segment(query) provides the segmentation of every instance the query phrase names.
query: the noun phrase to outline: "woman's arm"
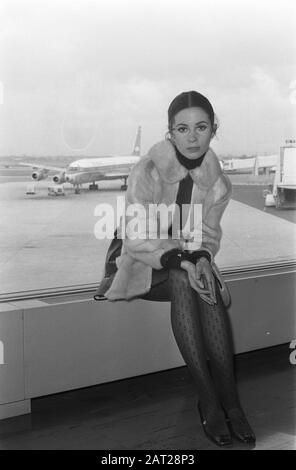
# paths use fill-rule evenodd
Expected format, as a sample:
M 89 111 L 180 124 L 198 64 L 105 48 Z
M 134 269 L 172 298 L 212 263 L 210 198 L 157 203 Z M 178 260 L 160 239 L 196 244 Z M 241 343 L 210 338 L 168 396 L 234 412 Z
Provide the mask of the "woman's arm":
M 156 269 L 160 269 L 163 267 L 160 261 L 161 256 L 165 253 L 175 248 L 181 248 L 180 241 L 168 237 L 160 240 L 158 232 L 152 229 L 158 227 L 157 220 L 156 204 L 158 187 L 157 182 L 152 175 L 153 164 L 150 159 L 144 157 L 139 163 L 134 166 L 129 176 L 128 183 L 128 189 L 126 195 L 126 208 L 135 208 L 139 205 L 139 211 L 132 214 L 127 214 L 125 218 L 125 237 L 123 240 L 123 245 L 124 251 L 129 253 L 135 259 L 141 261 L 150 266 Z M 132 229 L 136 229 L 136 236 L 133 237 Z M 138 225 L 134 225 L 135 215 Z

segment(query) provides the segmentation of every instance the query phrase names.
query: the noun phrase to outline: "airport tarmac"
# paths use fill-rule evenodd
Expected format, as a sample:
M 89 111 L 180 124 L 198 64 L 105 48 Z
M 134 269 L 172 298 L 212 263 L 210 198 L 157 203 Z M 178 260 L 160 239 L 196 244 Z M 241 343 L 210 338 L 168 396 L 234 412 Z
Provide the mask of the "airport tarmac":
M 65 185 L 66 193 L 65 197 L 49 197 L 46 188 L 53 183 L 49 179 L 36 183 L 36 195 L 25 195 L 26 189 L 31 180 L 21 176 L 22 181 L 18 181 L 14 172 L 11 177 L 1 178 L 0 185 L 0 214 L 1 218 L 0 239 L 0 272 L 1 294 L 31 290 L 98 283 L 102 275 L 106 251 L 110 243 L 109 239 L 97 240 L 93 231 L 98 218 L 94 215 L 95 207 L 102 202 L 115 206 L 117 196 L 124 196 L 124 192 L 120 191 L 120 181 L 104 181 L 99 183 L 100 191 L 96 192 L 89 191 L 85 188 L 79 195 L 73 193 L 73 187 Z M 296 226 L 292 221 L 277 215 L 276 211 L 264 211 L 263 197 L 260 209 L 244 203 L 235 199 L 231 200 L 224 214 L 222 221 L 223 236 L 220 251 L 216 257 L 216 263 L 221 268 L 295 259 L 295 244 Z M 254 187 L 250 188 L 254 200 Z M 258 188 L 258 194 L 263 192 Z

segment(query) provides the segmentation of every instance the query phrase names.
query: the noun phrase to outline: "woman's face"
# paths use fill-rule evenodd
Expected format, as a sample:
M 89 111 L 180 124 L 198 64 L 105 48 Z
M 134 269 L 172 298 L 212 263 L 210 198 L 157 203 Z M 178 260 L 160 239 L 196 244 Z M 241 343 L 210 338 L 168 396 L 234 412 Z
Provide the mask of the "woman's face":
M 200 157 L 208 150 L 211 139 L 213 136 L 215 131 L 212 126 L 208 115 L 202 108 L 196 107 L 191 107 L 180 111 L 175 115 L 171 132 L 171 139 L 174 143 L 179 151 L 186 157 L 190 159 L 195 159 Z

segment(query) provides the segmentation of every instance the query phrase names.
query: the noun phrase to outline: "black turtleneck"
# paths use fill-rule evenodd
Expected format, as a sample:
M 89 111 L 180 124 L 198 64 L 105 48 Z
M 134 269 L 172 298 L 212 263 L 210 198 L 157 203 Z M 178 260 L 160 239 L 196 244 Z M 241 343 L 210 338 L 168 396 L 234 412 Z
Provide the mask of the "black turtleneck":
M 161 263 L 164 268 L 179 268 L 181 263 L 182 259 L 187 259 L 195 264 L 197 259 L 204 255 L 210 262 L 211 259 L 209 253 L 202 250 L 197 250 L 194 254 L 186 256 L 184 252 L 182 253 L 178 250 L 171 250 L 171 252 L 165 253 L 161 259 Z M 191 204 L 191 198 L 193 185 L 193 181 L 189 173 L 180 181 L 177 195 L 176 199 L 176 203 L 180 209 L 180 225 L 183 229 L 182 212 L 182 204 Z M 194 159 L 190 159 L 186 157 L 175 147 L 176 155 L 180 164 L 186 168 L 187 170 L 191 170 L 201 165 L 202 162 L 206 154 L 206 151 L 201 157 Z M 171 237 L 172 235 L 172 225 L 168 232 Z
M 182 214 L 182 204 L 190 204 L 193 185 L 193 181 L 189 173 L 188 173 L 185 178 L 180 181 L 180 182 L 176 199 L 176 204 L 178 204 L 180 208 L 180 214 Z M 206 152 L 200 157 L 196 159 L 190 159 L 186 157 L 175 147 L 177 157 L 182 166 L 189 170 L 193 169 L 200 166 L 205 156 Z M 182 226 L 182 219 L 181 221 L 181 228 Z
M 195 159 L 190 159 L 186 157 L 175 147 L 176 155 L 180 164 L 189 170 L 193 169 L 201 165 L 202 162 L 205 156 L 206 152 L 200 157 Z

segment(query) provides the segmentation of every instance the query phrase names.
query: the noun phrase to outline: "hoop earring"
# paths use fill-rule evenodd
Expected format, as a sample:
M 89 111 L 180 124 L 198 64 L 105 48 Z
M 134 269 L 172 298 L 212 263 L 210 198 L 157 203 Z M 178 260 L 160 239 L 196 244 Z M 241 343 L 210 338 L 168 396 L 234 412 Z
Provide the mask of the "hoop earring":
M 171 140 L 171 136 L 170 131 L 167 131 L 165 135 L 165 140 Z

